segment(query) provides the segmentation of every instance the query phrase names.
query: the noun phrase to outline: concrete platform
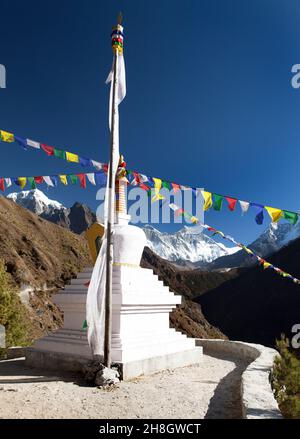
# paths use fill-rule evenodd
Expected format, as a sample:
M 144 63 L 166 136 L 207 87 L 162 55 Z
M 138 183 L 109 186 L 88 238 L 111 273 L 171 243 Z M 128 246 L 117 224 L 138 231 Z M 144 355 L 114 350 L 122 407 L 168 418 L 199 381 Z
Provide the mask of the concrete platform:
M 203 351 L 202 347 L 198 346 L 192 349 L 149 358 L 122 363 L 117 362 L 113 364 L 119 365 L 119 368 L 122 380 L 128 380 L 143 375 L 148 375 L 159 371 L 198 364 L 202 361 L 202 357 Z M 60 371 L 63 370 L 81 373 L 83 365 L 89 361 L 89 358 L 77 355 L 54 352 L 44 351 L 30 348 L 26 348 L 26 359 L 25 364 L 30 367 Z

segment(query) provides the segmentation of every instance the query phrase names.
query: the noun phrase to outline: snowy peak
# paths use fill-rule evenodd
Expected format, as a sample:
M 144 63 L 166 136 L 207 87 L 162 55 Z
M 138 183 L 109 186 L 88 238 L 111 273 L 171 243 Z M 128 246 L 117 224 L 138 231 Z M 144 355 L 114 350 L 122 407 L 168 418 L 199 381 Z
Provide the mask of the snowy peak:
M 43 192 L 38 189 L 32 189 L 34 190 L 23 191 L 11 193 L 7 195 L 7 198 L 10 199 L 21 206 L 30 210 L 38 215 L 40 215 L 44 213 L 48 214 L 60 210 L 65 210 L 66 208 L 60 203 L 54 200 L 49 199 Z
M 179 263 L 183 263 L 185 261 L 195 263 L 209 263 L 221 256 L 225 256 L 233 253 L 239 250 L 238 246 L 230 248 L 218 243 L 203 233 L 203 230 L 201 226 L 188 227 L 186 226 L 174 234 L 170 233 L 161 232 L 150 225 L 143 228 L 147 238 L 149 248 L 161 257 L 167 260 Z

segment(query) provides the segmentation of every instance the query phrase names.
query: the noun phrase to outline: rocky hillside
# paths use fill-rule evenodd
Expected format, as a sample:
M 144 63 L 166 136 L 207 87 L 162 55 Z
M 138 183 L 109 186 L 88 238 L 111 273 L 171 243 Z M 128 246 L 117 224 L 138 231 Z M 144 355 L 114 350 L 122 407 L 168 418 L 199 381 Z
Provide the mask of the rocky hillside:
M 161 258 L 146 247 L 144 251 L 141 265 L 146 268 L 151 268 L 165 284 L 169 286 L 171 290 L 182 295 L 182 305 L 174 310 L 171 314 L 170 318 L 172 326 L 192 337 L 207 338 L 227 338 L 220 330 L 209 323 L 204 316 L 198 303 L 194 301 L 194 298 L 232 278 L 238 274 L 236 270 L 221 273 L 203 272 L 199 270 L 186 270 L 178 268 L 173 264 Z
M 274 346 L 275 340 L 280 338 L 281 333 L 285 333 L 290 338 L 292 326 L 299 323 L 300 297 L 300 286 L 295 284 L 286 278 L 281 277 L 272 270 L 263 270 L 260 266 L 256 265 L 244 271 L 239 277 L 228 281 L 207 292 L 198 299 L 205 315 L 211 323 L 218 326 L 230 339 L 234 339 Z M 270 262 L 299 278 L 300 274 L 300 237 L 268 258 Z
M 61 226 L 67 228 L 75 233 L 80 234 L 88 228 L 92 224 L 96 221 L 96 216 L 87 205 L 77 202 L 75 202 L 69 209 L 57 201 L 49 198 L 39 189 L 31 190 L 11 193 L 6 197 L 12 200 L 17 204 L 28 209 L 42 218 Z
M 90 263 L 89 256 L 85 239 L 61 227 L 42 219 L 28 210 L 21 207 L 12 201 L 0 196 L 0 254 L 16 286 L 20 288 L 20 295 L 23 302 L 27 304 L 32 312 L 33 319 L 37 332 L 55 328 L 57 324 L 61 324 L 61 315 L 51 300 L 51 294 L 71 279 L 86 265 Z

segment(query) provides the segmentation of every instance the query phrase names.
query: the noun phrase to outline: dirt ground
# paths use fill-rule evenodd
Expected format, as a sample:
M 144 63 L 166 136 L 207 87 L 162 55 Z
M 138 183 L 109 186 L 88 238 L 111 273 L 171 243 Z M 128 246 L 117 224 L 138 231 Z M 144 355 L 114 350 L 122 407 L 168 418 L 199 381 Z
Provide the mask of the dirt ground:
M 239 391 L 241 373 L 245 370 L 246 364 L 224 356 L 215 357 L 203 354 L 202 362 L 197 365 L 164 371 L 150 376 L 145 376 L 126 382 L 119 383 L 117 387 L 109 390 L 87 387 L 80 377 L 68 374 L 57 376 L 50 372 L 25 367 L 23 359 L 0 361 L 0 418 L 95 418 L 99 419 L 124 418 L 141 418 L 145 419 L 160 418 L 223 418 L 241 418 L 241 409 Z

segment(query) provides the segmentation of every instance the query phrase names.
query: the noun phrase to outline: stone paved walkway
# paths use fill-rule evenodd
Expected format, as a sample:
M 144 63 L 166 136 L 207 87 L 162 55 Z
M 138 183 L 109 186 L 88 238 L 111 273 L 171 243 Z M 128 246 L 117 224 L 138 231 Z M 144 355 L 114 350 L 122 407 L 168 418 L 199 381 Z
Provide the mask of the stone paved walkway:
M 122 382 L 115 388 L 111 390 L 105 390 L 89 387 L 72 375 L 56 376 L 51 372 L 47 373 L 34 369 L 25 368 L 23 359 L 0 361 L 0 418 L 147 418 L 199 418 L 241 418 L 241 409 L 239 391 L 241 373 L 247 365 L 224 356 L 216 357 L 204 355 L 202 361 L 199 365 L 164 371 L 151 376 L 143 377 L 127 382 Z

